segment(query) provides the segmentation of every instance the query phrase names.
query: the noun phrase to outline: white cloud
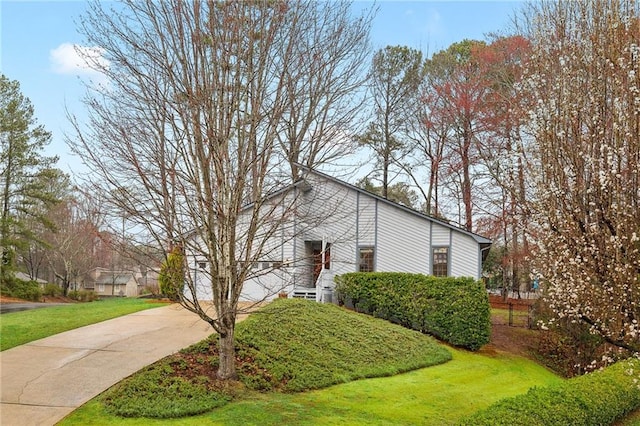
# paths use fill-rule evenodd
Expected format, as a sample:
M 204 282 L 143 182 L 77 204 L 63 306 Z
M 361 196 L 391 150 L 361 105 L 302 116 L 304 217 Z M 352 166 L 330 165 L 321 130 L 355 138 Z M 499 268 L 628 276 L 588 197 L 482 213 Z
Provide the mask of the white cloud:
M 64 43 L 51 50 L 49 56 L 52 69 L 54 73 L 73 75 L 86 76 L 98 83 L 106 83 L 106 76 L 98 70 L 98 68 L 109 67 L 109 63 L 103 56 L 104 50 L 98 47 L 84 46 L 68 43 Z

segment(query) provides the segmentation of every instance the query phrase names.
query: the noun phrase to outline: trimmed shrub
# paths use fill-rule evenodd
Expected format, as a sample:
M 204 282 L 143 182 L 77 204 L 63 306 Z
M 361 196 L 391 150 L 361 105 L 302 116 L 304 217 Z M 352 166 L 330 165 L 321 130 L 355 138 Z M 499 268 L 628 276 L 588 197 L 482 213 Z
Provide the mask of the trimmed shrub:
M 338 304 L 345 304 L 360 312 L 367 313 L 422 332 L 431 334 L 453 345 L 476 351 L 489 341 L 491 325 L 489 300 L 483 284 L 470 278 L 441 278 L 419 274 L 394 273 L 382 272 L 380 273 L 349 273 L 335 277 Z
M 542 425 L 546 426 L 563 425 L 607 425 L 615 422 L 640 407 L 640 386 L 638 379 L 640 372 L 640 360 L 627 360 L 619 362 L 608 368 L 571 379 L 558 385 L 544 388 L 533 388 L 526 394 L 503 400 L 462 420 L 459 425 L 525 425 L 529 426 Z
M 43 295 L 48 296 L 58 296 L 62 295 L 62 289 L 58 285 L 51 283 L 47 284 L 46 284 L 43 291 Z

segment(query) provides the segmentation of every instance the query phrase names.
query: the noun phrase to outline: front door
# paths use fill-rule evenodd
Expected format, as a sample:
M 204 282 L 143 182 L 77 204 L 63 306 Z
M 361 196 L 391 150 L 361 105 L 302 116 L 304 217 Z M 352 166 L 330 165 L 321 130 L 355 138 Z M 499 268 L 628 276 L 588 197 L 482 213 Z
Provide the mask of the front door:
M 324 247 L 325 250 L 323 254 L 323 241 L 306 241 L 309 270 L 310 287 L 315 287 L 321 274 L 323 269 L 330 269 L 330 244 L 325 242 Z
M 313 284 L 315 285 L 317 282 L 323 267 L 322 252 L 322 248 L 313 248 L 313 252 L 312 256 L 313 262 Z

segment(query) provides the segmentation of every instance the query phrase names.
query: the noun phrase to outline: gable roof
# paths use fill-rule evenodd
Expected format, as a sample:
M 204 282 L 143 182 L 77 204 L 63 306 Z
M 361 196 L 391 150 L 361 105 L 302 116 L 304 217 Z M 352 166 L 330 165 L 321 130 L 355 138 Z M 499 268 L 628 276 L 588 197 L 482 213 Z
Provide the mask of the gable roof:
M 348 188 L 375 199 L 383 203 L 411 214 L 438 224 L 442 226 L 456 231 L 472 237 L 483 248 L 488 247 L 492 244 L 492 240 L 478 234 L 469 231 L 465 229 L 421 212 L 392 201 L 373 193 L 316 170 L 311 169 L 302 165 L 298 165 L 307 173 L 314 174 L 322 178 L 337 184 Z M 305 182 L 303 177 L 293 184 L 294 186 L 298 186 Z
M 370 197 L 388 205 L 440 225 L 471 237 L 479 244 L 482 251 L 482 257 L 484 262 L 488 253 L 487 249 L 492 245 L 492 240 L 481 235 L 474 233 L 463 228 L 434 217 L 392 201 L 366 190 L 329 175 L 310 168 L 301 164 L 296 165 L 303 170 L 305 174 L 314 174 L 322 178 Z M 301 177 L 293 183 L 273 192 L 267 194 L 263 197 L 263 201 L 282 195 L 295 188 L 301 188 L 305 190 L 310 187 L 309 183 L 306 181 L 305 177 Z M 242 206 L 242 211 L 251 208 L 256 202 L 251 202 Z M 191 239 L 195 234 L 195 229 L 186 236 Z

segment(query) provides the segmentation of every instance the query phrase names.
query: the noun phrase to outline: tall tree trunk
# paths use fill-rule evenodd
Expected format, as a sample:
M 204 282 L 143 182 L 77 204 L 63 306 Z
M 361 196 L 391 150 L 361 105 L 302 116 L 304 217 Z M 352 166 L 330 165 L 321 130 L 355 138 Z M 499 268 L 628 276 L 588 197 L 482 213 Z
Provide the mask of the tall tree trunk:
M 219 334 L 219 367 L 217 373 L 217 377 L 222 380 L 234 380 L 238 378 L 235 366 L 235 352 L 234 337 L 235 329 L 234 316 L 230 313 L 221 314 L 221 330 Z
M 472 231 L 472 199 L 471 190 L 470 167 L 470 160 L 469 155 L 470 151 L 472 134 L 469 123 L 466 123 L 463 135 L 463 146 L 461 152 L 461 163 L 463 174 L 463 178 L 461 190 L 465 212 L 465 222 L 464 226 L 467 231 Z

